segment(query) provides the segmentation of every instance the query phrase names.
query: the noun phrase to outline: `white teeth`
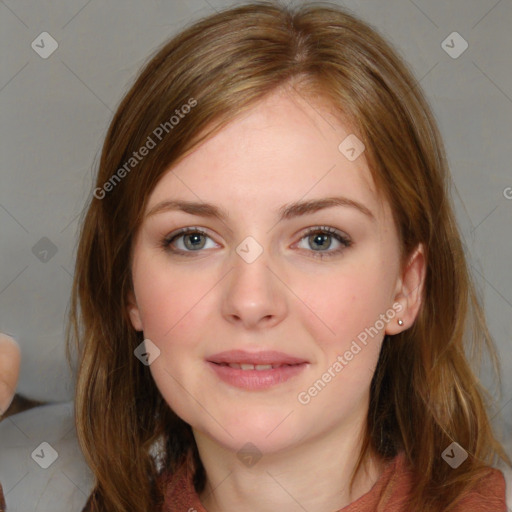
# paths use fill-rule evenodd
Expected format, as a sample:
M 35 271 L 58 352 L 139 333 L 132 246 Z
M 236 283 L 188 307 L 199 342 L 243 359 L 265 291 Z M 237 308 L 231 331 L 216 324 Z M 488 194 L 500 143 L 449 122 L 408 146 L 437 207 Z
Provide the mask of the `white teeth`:
M 270 370 L 277 367 L 281 366 L 281 365 L 261 364 L 259 365 L 247 364 L 229 363 L 228 366 L 234 369 L 249 370 Z

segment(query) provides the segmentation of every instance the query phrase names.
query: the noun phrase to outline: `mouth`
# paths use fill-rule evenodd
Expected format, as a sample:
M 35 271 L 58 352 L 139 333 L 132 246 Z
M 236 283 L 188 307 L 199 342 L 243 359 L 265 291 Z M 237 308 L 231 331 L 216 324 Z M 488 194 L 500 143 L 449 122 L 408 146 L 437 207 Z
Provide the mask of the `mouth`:
M 297 365 L 283 364 L 262 364 L 240 363 L 213 363 L 222 366 L 229 366 L 230 368 L 243 370 L 244 371 L 254 370 L 259 371 L 270 370 L 278 368 L 285 366 L 295 366 Z
M 219 353 L 209 357 L 206 362 L 220 380 L 232 386 L 248 390 L 263 390 L 283 383 L 305 370 L 310 363 L 305 359 L 279 352 L 269 351 L 251 353 L 244 351 L 237 350 Z
M 216 364 L 233 365 L 239 365 L 236 369 L 259 369 L 255 367 L 267 366 L 278 367 L 285 365 L 294 365 L 308 363 L 306 359 L 290 355 L 282 352 L 272 351 L 251 352 L 240 350 L 232 350 L 215 354 L 207 358 L 208 361 Z M 248 367 L 253 366 L 253 368 Z

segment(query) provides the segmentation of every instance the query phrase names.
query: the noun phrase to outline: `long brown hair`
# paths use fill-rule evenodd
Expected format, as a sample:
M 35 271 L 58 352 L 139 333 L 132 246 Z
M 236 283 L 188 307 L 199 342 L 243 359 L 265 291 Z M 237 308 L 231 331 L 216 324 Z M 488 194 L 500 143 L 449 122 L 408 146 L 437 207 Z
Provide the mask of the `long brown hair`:
M 346 120 L 366 147 L 365 155 L 380 197 L 389 201 L 400 238 L 403 265 L 417 244 L 424 243 L 427 268 L 421 309 L 412 327 L 384 341 L 371 387 L 367 429 L 355 473 L 372 449 L 387 460 L 403 450 L 416 478 L 410 508 L 418 512 L 449 511 L 498 458 L 511 463 L 492 430 L 485 406 L 489 397 L 470 367 L 464 351 L 470 350 L 476 361 L 485 347 L 498 374 L 497 357 L 466 259 L 450 200 L 449 173 L 443 144 L 430 109 L 419 85 L 398 55 L 373 28 L 335 5 L 312 2 L 291 9 L 272 2 L 257 2 L 222 11 L 191 25 L 161 47 L 147 63 L 115 112 L 102 150 L 95 191 L 88 204 L 80 233 L 69 318 L 67 354 L 76 346 L 78 355 L 75 409 L 78 440 L 96 480 L 90 503 L 91 510 L 143 512 L 162 506 L 162 471 L 172 472 L 184 462 L 194 469 L 196 491 L 201 492 L 205 484 L 205 475 L 189 425 L 176 416 L 162 398 L 147 367 L 132 354 L 144 336 L 132 328 L 128 314 L 128 296 L 132 288 L 130 267 L 132 244 L 149 196 L 162 175 L 203 141 L 280 86 L 309 98 L 321 98 Z M 441 457 L 442 451 L 454 440 L 469 453 L 469 459 L 454 471 Z M 132 155 L 151 139 L 155 146 L 140 160 Z M 161 440 L 160 458 L 156 460 L 149 448 Z M 178 122 L 169 120 L 186 103 Z

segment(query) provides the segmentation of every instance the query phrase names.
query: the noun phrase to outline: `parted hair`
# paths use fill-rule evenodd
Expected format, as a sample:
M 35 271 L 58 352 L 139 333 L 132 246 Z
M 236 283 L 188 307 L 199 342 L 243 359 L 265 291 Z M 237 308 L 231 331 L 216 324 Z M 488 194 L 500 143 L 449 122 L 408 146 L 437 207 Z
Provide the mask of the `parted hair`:
M 388 461 L 403 450 L 416 480 L 408 509 L 418 512 L 450 512 L 497 460 L 510 462 L 491 426 L 488 411 L 490 397 L 477 378 L 476 365 L 485 349 L 499 377 L 498 361 L 477 288 L 470 272 L 450 198 L 450 176 L 443 143 L 432 112 L 418 82 L 397 52 L 374 28 L 343 8 L 326 2 L 312 2 L 289 8 L 278 2 L 254 2 L 223 10 L 191 24 L 154 51 L 117 108 L 106 135 L 96 176 L 96 189 L 106 190 L 105 184 L 173 113 L 193 97 L 197 104 L 143 158 L 102 196 L 91 195 L 81 220 L 67 332 L 67 359 L 77 358 L 75 412 L 78 441 L 96 480 L 86 509 L 96 512 L 145 512 L 162 508 L 165 478 L 185 463 L 192 469 L 197 493 L 205 487 L 205 474 L 190 427 L 173 412 L 161 396 L 148 368 L 132 354 L 144 336 L 133 329 L 128 313 L 128 295 L 132 290 L 131 269 L 133 243 L 151 192 L 163 174 L 201 143 L 276 89 L 283 88 L 307 98 L 320 98 L 349 123 L 366 148 L 365 156 L 380 198 L 389 202 L 399 235 L 402 267 L 420 242 L 425 247 L 426 269 L 422 306 L 412 327 L 384 340 L 370 389 L 370 402 L 363 442 L 354 476 L 372 450 Z M 470 456 L 458 469 L 452 469 L 440 455 L 455 440 Z M 160 445 L 158 458 L 151 449 Z

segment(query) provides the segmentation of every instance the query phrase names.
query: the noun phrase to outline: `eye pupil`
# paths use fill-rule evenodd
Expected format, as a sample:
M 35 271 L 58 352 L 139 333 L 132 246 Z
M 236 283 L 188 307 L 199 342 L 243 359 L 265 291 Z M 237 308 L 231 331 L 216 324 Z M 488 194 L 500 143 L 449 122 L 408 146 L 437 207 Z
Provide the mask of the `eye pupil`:
M 319 242 L 316 240 L 321 239 L 320 246 L 325 248 L 330 246 L 330 244 L 327 245 L 323 244 L 326 240 L 326 239 L 330 237 L 330 235 L 322 234 L 316 234 L 312 236 L 311 235 L 310 240 L 312 240 L 314 244 L 317 244 Z
M 187 245 L 188 247 L 187 241 L 191 239 L 195 240 L 194 241 L 190 247 L 187 248 L 191 248 L 194 249 L 201 248 L 200 240 L 199 240 L 202 235 L 198 233 L 194 233 L 196 234 L 192 234 L 186 235 L 184 238 L 186 247 Z

